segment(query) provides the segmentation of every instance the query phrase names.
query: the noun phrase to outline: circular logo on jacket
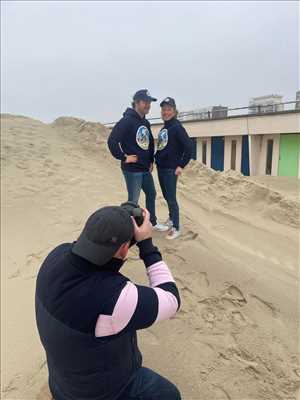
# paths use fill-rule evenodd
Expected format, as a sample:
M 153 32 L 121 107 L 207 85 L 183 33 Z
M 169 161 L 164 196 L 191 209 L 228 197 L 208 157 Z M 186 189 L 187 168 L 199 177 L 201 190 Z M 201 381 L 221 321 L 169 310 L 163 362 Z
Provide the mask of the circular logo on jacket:
M 168 142 L 168 131 L 167 129 L 163 129 L 159 132 L 158 137 L 158 139 L 157 150 L 160 151 L 164 149 L 167 146 Z
M 150 139 L 150 134 L 148 128 L 145 126 L 140 126 L 137 131 L 136 136 L 136 141 L 139 147 L 143 149 L 143 150 L 147 150 L 149 149 Z

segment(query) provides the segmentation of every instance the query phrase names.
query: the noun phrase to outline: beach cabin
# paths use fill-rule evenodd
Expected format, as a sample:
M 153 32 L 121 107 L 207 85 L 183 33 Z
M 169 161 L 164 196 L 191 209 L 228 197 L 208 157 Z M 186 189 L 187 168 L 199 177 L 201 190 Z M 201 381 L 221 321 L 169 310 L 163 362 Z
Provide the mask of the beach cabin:
M 252 98 L 248 107 L 230 109 L 221 105 L 203 109 L 180 113 L 179 118 L 191 138 L 193 147 L 192 158 L 218 171 L 235 170 L 246 176 L 255 175 L 288 176 L 300 178 L 300 90 L 296 94 L 296 101 L 282 102 L 282 96 L 274 95 Z M 163 125 L 160 118 L 150 119 L 152 131 L 156 140 L 159 132 Z M 113 127 L 115 123 L 105 124 L 109 128 Z
M 244 115 L 227 116 L 223 118 L 213 119 L 185 120 L 181 122 L 193 140 L 193 158 L 218 171 L 235 170 L 247 176 L 251 175 L 294 176 L 300 178 L 300 109 L 295 107 L 294 109 L 266 112 L 266 111 L 256 114 L 252 112 Z M 152 131 L 156 137 L 162 125 L 160 121 L 152 124 Z

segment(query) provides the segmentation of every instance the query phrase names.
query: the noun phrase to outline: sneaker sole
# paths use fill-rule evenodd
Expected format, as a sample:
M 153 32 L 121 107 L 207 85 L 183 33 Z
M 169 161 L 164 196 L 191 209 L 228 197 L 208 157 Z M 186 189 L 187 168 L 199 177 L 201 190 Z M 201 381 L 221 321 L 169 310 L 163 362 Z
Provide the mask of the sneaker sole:
M 161 232 L 165 232 L 171 229 L 169 228 L 161 229 L 153 228 L 154 231 Z
M 172 237 L 168 236 L 165 238 L 168 240 L 174 240 L 180 237 L 182 235 L 177 235 L 176 237 Z

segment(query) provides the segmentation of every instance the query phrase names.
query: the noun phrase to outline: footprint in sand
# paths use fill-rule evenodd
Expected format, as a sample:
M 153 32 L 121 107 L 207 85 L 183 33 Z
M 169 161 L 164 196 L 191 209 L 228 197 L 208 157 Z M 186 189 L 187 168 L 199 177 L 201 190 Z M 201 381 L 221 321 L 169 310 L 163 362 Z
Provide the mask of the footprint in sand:
M 240 327 L 244 327 L 248 325 L 248 322 L 245 316 L 239 311 L 232 311 L 231 314 L 231 321 L 235 326 Z
M 10 275 L 9 274 L 8 279 L 14 279 L 20 276 L 21 274 L 21 273 L 20 269 L 18 269 Z
M 12 392 L 18 389 L 19 383 L 18 383 L 21 378 L 21 375 L 15 375 L 7 385 L 2 389 L 2 393 L 7 396 L 8 392 L 11 396 L 11 392 Z M 6 397 L 7 399 L 9 398 L 7 397 Z
M 247 302 L 244 295 L 241 290 L 237 287 L 233 285 L 229 284 L 229 285 L 223 293 L 221 298 L 233 300 L 234 301 L 240 303 L 240 305 L 244 304 L 248 303 Z
M 188 293 L 192 295 L 195 293 L 187 286 L 183 286 L 181 289 L 181 292 L 184 294 Z
M 48 248 L 37 253 L 33 253 L 28 255 L 26 259 L 25 266 L 26 267 L 24 271 L 22 271 L 20 276 L 24 278 L 25 279 L 32 279 L 36 277 L 38 272 L 38 269 L 41 263 L 42 257 L 43 259 L 43 254 L 47 254 Z
M 216 323 L 217 317 L 215 310 L 207 308 L 202 311 L 201 316 L 207 328 L 212 329 L 213 329 Z
M 219 329 L 223 325 L 223 329 L 230 331 L 234 331 L 242 329 L 252 324 L 252 321 L 240 311 L 240 308 L 246 304 L 246 300 L 241 290 L 233 285 L 229 285 L 220 295 L 208 297 L 204 297 L 198 300 L 197 313 L 205 323 L 205 327 L 212 329 Z M 209 285 L 209 282 L 206 275 L 203 275 L 203 284 Z
M 278 316 L 279 310 L 271 303 L 263 299 L 256 295 L 252 294 L 250 294 L 251 299 L 262 309 L 265 310 L 272 315 L 272 317 L 276 318 Z
M 28 165 L 25 164 L 21 162 L 20 162 L 16 164 L 16 167 L 20 169 L 24 169 L 22 170 L 27 169 L 28 169 Z
M 208 288 L 210 284 L 208 277 L 206 272 L 200 272 L 197 276 L 197 283 L 201 289 L 206 288 Z
M 162 251 L 166 254 L 169 254 L 174 256 L 180 260 L 180 261 L 185 262 L 187 262 L 185 261 L 187 260 L 176 252 L 180 249 L 177 248 L 167 247 Z
M 213 390 L 214 399 L 223 400 L 230 400 L 232 399 L 228 392 L 220 386 L 214 385 L 212 385 L 214 389 Z
M 186 241 L 194 240 L 198 237 L 198 233 L 194 232 L 191 230 L 190 230 L 182 236 L 183 240 Z

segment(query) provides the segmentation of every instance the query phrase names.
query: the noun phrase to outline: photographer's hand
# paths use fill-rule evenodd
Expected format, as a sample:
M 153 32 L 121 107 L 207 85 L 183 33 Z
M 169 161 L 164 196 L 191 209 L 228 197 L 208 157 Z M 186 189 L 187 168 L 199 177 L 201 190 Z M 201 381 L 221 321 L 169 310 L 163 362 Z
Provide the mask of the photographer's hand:
M 151 223 L 150 220 L 150 214 L 148 210 L 147 209 L 143 209 L 143 216 L 144 220 L 142 225 L 140 226 L 137 225 L 135 219 L 132 217 L 133 222 L 134 226 L 134 239 L 138 242 L 140 242 L 146 239 L 148 239 L 152 237 L 152 232 L 153 228 Z

